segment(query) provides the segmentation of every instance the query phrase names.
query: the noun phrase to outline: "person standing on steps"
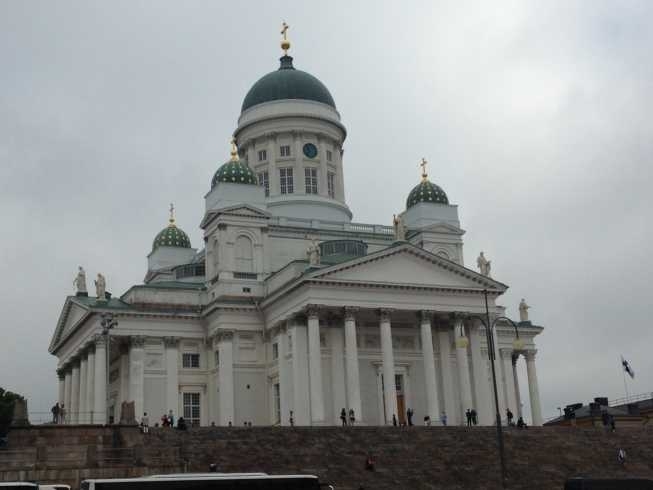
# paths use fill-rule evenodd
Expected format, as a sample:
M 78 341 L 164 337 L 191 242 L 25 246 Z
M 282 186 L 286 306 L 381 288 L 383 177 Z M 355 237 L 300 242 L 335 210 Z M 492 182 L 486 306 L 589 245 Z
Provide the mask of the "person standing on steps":
M 168 420 L 170 425 L 170 427 L 175 427 L 174 420 L 173 410 L 171 409 L 170 408 L 168 416 Z
M 471 412 L 469 408 L 468 408 L 465 413 L 467 424 L 468 427 L 472 425 L 472 421 Z
M 472 423 L 474 426 L 478 425 L 478 418 L 476 410 L 473 408 L 472 407 L 470 414 L 471 412 Z
M 393 414 L 392 418 L 393 426 L 397 427 L 397 419 L 395 414 Z
M 512 426 L 513 424 L 513 420 L 514 416 L 512 412 L 511 412 L 509 408 L 507 408 L 506 411 L 507 420 L 507 424 L 508 426 Z
M 290 410 L 289 415 L 289 423 L 291 427 L 294 427 L 294 417 L 293 412 L 294 411 Z
M 140 423 L 142 429 L 142 433 L 144 434 L 148 434 L 149 432 L 149 418 L 146 411 L 144 413 Z
M 352 426 L 354 426 L 355 422 L 355 413 L 353 408 L 350 408 L 349 413 L 349 424 Z
M 442 426 L 447 426 L 447 416 L 445 411 L 443 411 L 441 415 L 440 419 Z
M 407 416 L 408 426 L 413 426 L 413 422 L 412 419 L 414 412 L 411 408 L 408 408 L 407 412 Z
M 347 425 L 347 414 L 345 408 L 342 408 L 340 413 L 340 417 L 341 423 L 343 427 Z

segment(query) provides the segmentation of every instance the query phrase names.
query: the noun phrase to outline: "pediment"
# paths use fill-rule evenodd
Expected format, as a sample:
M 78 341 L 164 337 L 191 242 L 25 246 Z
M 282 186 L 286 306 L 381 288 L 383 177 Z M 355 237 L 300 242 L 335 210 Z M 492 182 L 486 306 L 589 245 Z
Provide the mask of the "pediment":
M 439 222 L 418 230 L 421 232 L 438 233 L 447 234 L 454 234 L 462 236 L 465 232 L 464 230 L 448 223 L 443 222 Z
M 254 206 L 246 204 L 237 204 L 231 206 L 225 207 L 217 210 L 213 210 L 206 213 L 200 225 L 201 228 L 204 228 L 215 219 L 221 216 L 228 216 L 250 218 L 268 219 L 272 216 L 270 213 Z
M 77 323 L 87 316 L 90 310 L 86 307 L 74 301 L 72 297 L 68 297 L 62 309 L 50 346 L 49 351 L 52 352 L 52 350 L 59 342 L 63 338 L 74 328 Z
M 486 277 L 451 261 L 432 254 L 410 244 L 397 246 L 314 273 L 314 279 L 319 279 L 366 284 L 441 288 L 446 289 L 472 289 L 476 290 L 480 288 L 503 291 L 507 289 L 506 285 Z

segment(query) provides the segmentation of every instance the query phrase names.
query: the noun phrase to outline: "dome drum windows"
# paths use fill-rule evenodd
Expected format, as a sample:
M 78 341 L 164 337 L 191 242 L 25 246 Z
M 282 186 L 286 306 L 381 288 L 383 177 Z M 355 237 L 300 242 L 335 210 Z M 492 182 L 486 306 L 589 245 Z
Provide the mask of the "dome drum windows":
M 293 168 L 279 168 L 280 186 L 280 190 L 281 194 L 290 194 L 294 193 Z
M 331 199 L 335 198 L 335 173 L 333 172 L 328 172 L 327 175 L 327 179 L 328 195 Z
M 318 189 L 317 168 L 313 167 L 305 167 L 305 194 L 318 194 Z
M 265 150 L 259 150 L 258 153 L 258 161 L 261 162 L 267 161 L 267 150 L 263 149 Z
M 280 157 L 290 157 L 291 155 L 291 149 L 290 145 L 281 145 L 279 149 L 280 151 Z

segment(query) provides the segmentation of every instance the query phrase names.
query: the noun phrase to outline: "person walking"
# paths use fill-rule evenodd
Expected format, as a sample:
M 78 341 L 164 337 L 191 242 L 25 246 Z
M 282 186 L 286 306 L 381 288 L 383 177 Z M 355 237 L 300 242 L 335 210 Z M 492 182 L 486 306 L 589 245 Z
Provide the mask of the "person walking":
M 411 408 L 408 408 L 407 413 L 408 426 L 413 426 L 413 420 L 412 420 L 414 412 Z
M 346 410 L 344 407 L 341 409 L 340 416 L 341 424 L 343 427 L 347 425 L 347 415 Z
M 349 424 L 352 426 L 354 426 L 356 418 L 355 417 L 355 412 L 353 408 L 350 408 L 349 413 Z
M 58 424 L 59 420 L 59 410 L 60 412 L 59 402 L 57 402 L 52 408 L 51 410 L 53 417 L 52 423 L 54 424 Z
M 472 418 L 470 409 L 468 408 L 465 413 L 466 417 L 467 425 L 468 427 L 472 425 Z
M 478 425 L 478 416 L 476 411 L 473 407 L 471 410 L 472 425 L 473 424 L 474 426 Z
M 144 413 L 140 423 L 143 435 L 144 434 L 148 434 L 149 432 L 149 418 L 146 411 Z

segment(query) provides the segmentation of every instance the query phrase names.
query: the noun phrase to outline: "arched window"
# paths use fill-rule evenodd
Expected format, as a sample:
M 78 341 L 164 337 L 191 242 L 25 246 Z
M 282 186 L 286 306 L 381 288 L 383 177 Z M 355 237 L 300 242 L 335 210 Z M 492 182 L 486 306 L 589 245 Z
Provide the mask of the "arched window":
M 437 255 L 446 259 L 450 259 L 450 258 L 447 252 L 443 250 L 439 250 L 437 253 Z
M 252 242 L 248 237 L 241 235 L 236 239 L 235 246 L 235 271 L 240 272 L 253 272 L 253 251 Z

